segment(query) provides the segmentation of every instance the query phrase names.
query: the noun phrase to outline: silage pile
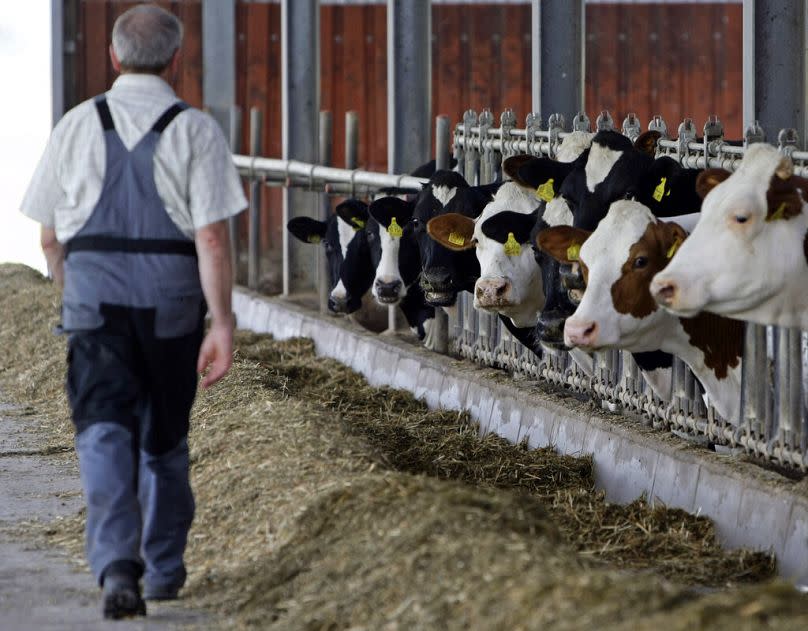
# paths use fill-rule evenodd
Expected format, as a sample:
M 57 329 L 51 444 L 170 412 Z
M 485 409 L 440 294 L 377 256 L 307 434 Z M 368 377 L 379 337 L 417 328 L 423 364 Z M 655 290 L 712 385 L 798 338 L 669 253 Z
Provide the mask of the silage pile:
M 190 605 L 224 613 L 239 625 L 262 628 L 328 629 L 507 628 L 673 628 L 804 628 L 808 621 L 808 601 L 784 584 L 766 581 L 774 569 L 767 555 L 719 549 L 710 521 L 638 501 L 627 507 L 610 505 L 594 490 L 590 459 L 559 456 L 549 449 L 529 451 L 491 436 L 481 440 L 464 414 L 429 411 L 407 393 L 368 387 L 362 378 L 333 361 L 316 358 L 309 340 L 276 341 L 242 332 L 233 371 L 223 383 L 197 399 L 192 436 L 192 465 L 198 508 L 188 552 Z M 46 401 L 61 389 L 64 350 L 49 334 L 54 296 L 47 284 L 28 273 L 0 266 L 0 340 L 5 348 L 20 342 L 22 352 L 7 353 L 0 387 L 17 401 Z M 81 555 L 79 517 L 48 526 L 51 537 Z M 61 422 L 45 426 L 55 444 L 71 443 Z M 8 326 L 10 317 L 24 313 L 30 318 L 21 329 Z M 63 419 L 63 405 L 48 404 L 44 412 Z M 719 588 L 707 596 L 694 585 Z

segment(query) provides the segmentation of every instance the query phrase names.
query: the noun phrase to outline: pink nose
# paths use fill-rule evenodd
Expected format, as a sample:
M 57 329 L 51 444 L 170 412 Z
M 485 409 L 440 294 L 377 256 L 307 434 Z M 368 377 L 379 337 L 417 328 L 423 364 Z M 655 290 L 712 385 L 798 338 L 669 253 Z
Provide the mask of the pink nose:
M 477 282 L 475 290 L 475 296 L 479 305 L 484 306 L 500 306 L 509 302 L 511 290 L 512 286 L 510 280 L 503 278 L 495 278 L 493 279 L 481 279 Z
M 564 332 L 565 342 L 568 346 L 575 346 L 592 347 L 596 345 L 599 331 L 598 322 L 588 321 L 579 322 L 572 319 L 568 319 L 565 324 Z
M 666 307 L 670 307 L 674 305 L 677 299 L 679 291 L 679 287 L 677 283 L 672 280 L 668 280 L 663 277 L 652 281 L 650 288 L 652 295 L 658 304 Z

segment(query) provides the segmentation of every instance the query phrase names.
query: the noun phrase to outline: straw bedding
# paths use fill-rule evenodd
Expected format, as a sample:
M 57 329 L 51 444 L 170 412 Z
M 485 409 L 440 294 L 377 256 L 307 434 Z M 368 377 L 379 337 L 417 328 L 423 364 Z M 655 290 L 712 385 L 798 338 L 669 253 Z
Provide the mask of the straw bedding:
M 192 476 L 198 507 L 186 557 L 190 572 L 186 603 L 223 614 L 233 626 L 253 628 L 334 629 L 501 628 L 802 629 L 808 624 L 808 599 L 772 578 L 774 562 L 767 554 L 720 549 L 710 521 L 638 500 L 627 506 L 610 505 L 593 487 L 592 460 L 559 455 L 549 449 L 529 450 L 492 436 L 479 439 L 476 428 L 462 412 L 430 411 L 406 392 L 368 387 L 363 378 L 335 362 L 316 357 L 310 340 L 285 341 L 239 332 L 234 368 L 221 384 L 197 397 L 192 428 Z M 50 335 L 59 297 L 45 280 L 22 266 L 0 266 L 0 338 L 6 357 L 0 370 L 0 390 L 24 408 L 53 451 L 70 448 L 72 436 L 62 391 L 64 342 Z M 81 514 L 45 525 L 25 524 L 29 533 L 39 533 L 81 559 Z

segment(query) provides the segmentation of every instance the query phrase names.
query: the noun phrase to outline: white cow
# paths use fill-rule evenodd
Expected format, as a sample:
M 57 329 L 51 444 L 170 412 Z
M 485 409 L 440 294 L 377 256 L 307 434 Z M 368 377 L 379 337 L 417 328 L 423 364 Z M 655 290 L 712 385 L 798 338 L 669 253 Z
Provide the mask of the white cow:
M 705 195 L 701 217 L 692 233 L 668 266 L 652 280 L 651 290 L 656 301 L 668 310 L 681 315 L 691 315 L 703 310 L 763 324 L 808 328 L 808 211 L 804 200 L 808 198 L 808 180 L 794 176 L 791 162 L 770 145 L 760 143 L 750 146 L 739 168 L 734 174 L 718 169 L 707 170 L 699 178 L 700 192 Z
M 637 352 L 660 350 L 680 357 L 693 371 L 704 387 L 708 399 L 723 417 L 734 423 L 738 422 L 740 407 L 741 362 L 743 341 L 743 326 L 741 322 L 701 312 L 691 319 L 680 318 L 658 307 L 650 292 L 651 278 L 666 266 L 678 247 L 686 241 L 687 233 L 676 223 L 659 221 L 646 206 L 634 201 L 622 200 L 612 204 L 606 216 L 592 233 L 567 226 L 560 226 L 542 231 L 537 239 L 539 247 L 564 263 L 579 261 L 587 284 L 581 302 L 573 316 L 566 320 L 564 336 L 566 344 L 589 350 L 616 348 Z

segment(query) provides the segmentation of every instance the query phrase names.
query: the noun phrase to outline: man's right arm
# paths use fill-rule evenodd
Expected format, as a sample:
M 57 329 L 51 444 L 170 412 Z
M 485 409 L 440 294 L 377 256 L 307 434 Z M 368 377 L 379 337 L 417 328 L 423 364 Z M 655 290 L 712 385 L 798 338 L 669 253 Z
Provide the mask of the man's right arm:
M 200 279 L 211 317 L 211 325 L 200 350 L 197 369 L 200 374 L 209 369 L 202 381 L 202 387 L 207 388 L 221 379 L 232 365 L 234 320 L 231 307 L 232 277 L 229 235 L 227 221 L 222 220 L 196 230 L 195 239 L 199 264 Z
M 64 284 L 64 247 L 57 239 L 56 234 L 54 229 L 43 225 L 41 228 L 40 241 L 42 250 L 46 258 L 48 270 L 53 281 L 61 288 Z

